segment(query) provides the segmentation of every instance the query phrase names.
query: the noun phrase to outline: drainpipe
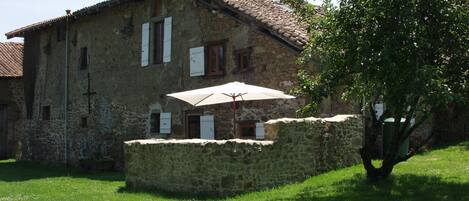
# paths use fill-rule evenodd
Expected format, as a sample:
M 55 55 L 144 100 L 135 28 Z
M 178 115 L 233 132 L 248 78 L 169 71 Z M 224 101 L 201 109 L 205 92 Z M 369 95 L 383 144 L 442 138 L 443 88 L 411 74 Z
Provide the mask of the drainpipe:
M 69 28 L 68 26 L 69 22 L 69 18 L 71 14 L 71 10 L 66 10 L 66 14 L 65 35 L 65 55 L 64 76 L 64 103 L 63 107 L 64 111 L 64 139 L 65 143 L 64 150 L 64 157 L 67 170 L 69 168 L 68 147 L 68 80 L 68 75 L 69 71 L 68 64 L 69 64 L 68 59 L 68 54 L 69 34 Z

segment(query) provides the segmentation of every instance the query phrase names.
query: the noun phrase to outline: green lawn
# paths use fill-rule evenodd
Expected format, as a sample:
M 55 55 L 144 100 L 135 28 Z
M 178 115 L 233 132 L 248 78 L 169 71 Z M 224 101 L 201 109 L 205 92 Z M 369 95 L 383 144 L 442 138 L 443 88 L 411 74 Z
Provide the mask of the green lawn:
M 304 182 L 261 192 L 256 192 L 223 199 L 224 200 L 290 200 L 305 201 L 309 200 L 326 201 L 344 200 L 351 201 L 373 201 L 377 200 L 384 201 L 405 201 L 409 200 L 422 201 L 433 201 L 453 200 L 469 201 L 469 142 L 439 149 L 413 158 L 409 161 L 398 165 L 394 172 L 393 177 L 386 181 L 371 183 L 364 178 L 362 167 L 356 166 L 327 173 L 311 178 Z M 42 200 L 46 201 L 59 200 L 83 200 L 87 201 L 120 200 L 195 200 L 197 199 L 181 195 L 171 195 L 160 193 L 133 192 L 126 189 L 123 175 L 119 173 L 98 173 L 94 174 L 73 172 L 69 175 L 64 169 L 42 167 L 26 163 L 17 163 L 13 161 L 0 161 L 0 201 L 7 201 Z M 205 198 L 205 200 L 217 200 L 214 198 Z

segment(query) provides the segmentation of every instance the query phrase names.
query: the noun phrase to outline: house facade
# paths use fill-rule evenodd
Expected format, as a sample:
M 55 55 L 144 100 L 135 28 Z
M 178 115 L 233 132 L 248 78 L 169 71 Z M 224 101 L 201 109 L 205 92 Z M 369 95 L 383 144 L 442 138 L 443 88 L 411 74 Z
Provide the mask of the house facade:
M 81 159 L 94 158 L 109 158 L 116 161 L 117 168 L 122 166 L 122 141 L 146 138 L 200 138 L 202 130 L 214 139 L 225 139 L 238 138 L 255 139 L 262 136 L 256 130 L 256 124 L 275 118 L 295 116 L 295 111 L 304 103 L 305 99 L 240 102 L 237 106 L 237 120 L 233 122 L 230 104 L 195 107 L 178 100 L 169 98 L 166 94 L 222 84 L 235 81 L 277 89 L 287 92 L 295 85 L 298 66 L 295 61 L 307 39 L 306 32 L 287 7 L 267 0 L 192 0 L 180 1 L 158 0 L 110 0 L 69 14 L 65 16 L 38 23 L 7 33 L 7 37 L 24 37 L 25 110 L 25 134 L 21 141 L 22 159 L 46 162 L 54 164 L 68 162 L 77 165 Z M 336 107 L 330 102 L 322 109 L 321 113 L 358 113 L 357 107 Z M 318 65 L 310 64 L 309 69 L 314 72 Z M 233 123 L 239 128 L 234 136 Z
M 23 45 L 19 43 L 0 43 L 0 159 L 14 158 L 15 156 L 18 144 L 18 139 L 21 137 L 22 131 L 23 102 L 22 62 L 23 56 Z

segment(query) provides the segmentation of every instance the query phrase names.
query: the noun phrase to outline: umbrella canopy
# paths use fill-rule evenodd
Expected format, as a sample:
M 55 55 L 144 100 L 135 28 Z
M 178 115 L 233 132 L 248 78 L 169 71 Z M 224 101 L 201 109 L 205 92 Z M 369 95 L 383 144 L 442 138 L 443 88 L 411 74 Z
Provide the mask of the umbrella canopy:
M 170 94 L 167 95 L 184 101 L 192 105 L 197 106 L 211 105 L 216 104 L 232 102 L 241 101 L 259 100 L 278 99 L 292 99 L 296 97 L 288 95 L 287 96 L 284 92 L 272 89 L 257 86 L 249 85 L 244 83 L 236 82 L 231 82 L 223 85 L 205 88 Z

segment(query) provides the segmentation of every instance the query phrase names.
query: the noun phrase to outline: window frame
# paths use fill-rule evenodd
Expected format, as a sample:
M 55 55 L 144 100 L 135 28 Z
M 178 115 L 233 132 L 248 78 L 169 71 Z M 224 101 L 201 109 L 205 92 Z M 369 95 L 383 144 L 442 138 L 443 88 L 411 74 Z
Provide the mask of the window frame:
M 152 134 L 159 134 L 160 132 L 160 126 L 161 128 L 160 122 L 161 116 L 161 112 L 157 111 L 153 112 L 151 112 L 150 115 L 149 122 L 150 120 L 149 133 Z
M 227 52 L 226 46 L 227 42 L 227 39 L 223 39 L 225 40 L 214 41 L 206 43 L 204 47 L 205 61 L 205 75 L 206 77 L 215 76 L 224 76 L 226 71 L 226 64 L 227 56 L 226 52 Z M 217 55 L 221 55 L 221 58 L 218 59 L 220 64 L 220 65 L 216 71 L 211 71 L 211 48 L 213 48 L 214 47 L 220 47 L 222 48 L 222 52 Z
M 253 70 L 252 62 L 252 47 L 247 47 L 249 48 L 244 48 L 234 51 L 234 56 L 236 67 L 237 72 L 241 72 L 241 73 L 245 72 L 249 72 Z M 242 58 L 244 57 L 245 55 L 247 59 Z
M 164 64 L 163 60 L 164 54 L 164 17 L 163 19 L 157 20 L 151 22 L 151 39 L 150 37 L 151 45 L 151 64 L 154 65 L 160 65 Z M 157 34 L 159 33 L 160 35 Z
M 189 118 L 192 117 L 197 116 L 195 117 L 199 118 L 199 133 L 198 137 L 200 138 L 201 137 L 200 128 L 201 126 L 200 117 L 204 115 L 204 113 L 203 109 L 191 109 L 193 110 L 188 110 L 184 111 L 184 135 L 187 139 L 191 139 L 189 134 L 190 130 L 189 125 Z
M 257 121 L 255 120 L 245 120 L 237 122 L 239 137 L 243 139 L 255 139 L 256 137 L 256 125 Z M 245 128 L 249 128 L 253 129 L 253 131 L 252 135 L 245 135 L 243 131 L 244 131 Z
M 51 120 L 51 107 L 49 106 L 42 106 L 42 119 L 43 121 L 47 121 Z
M 80 119 L 80 128 L 88 128 L 88 117 L 86 116 L 82 116 Z
M 63 24 L 59 24 L 57 27 L 56 33 L 57 37 L 57 42 L 60 42 L 65 41 L 66 37 L 66 26 Z
M 79 65 L 80 65 L 79 69 L 82 70 L 86 70 L 88 68 L 89 64 L 89 54 L 88 47 L 84 46 L 86 47 L 81 47 L 80 50 L 80 56 L 79 61 L 80 59 Z

